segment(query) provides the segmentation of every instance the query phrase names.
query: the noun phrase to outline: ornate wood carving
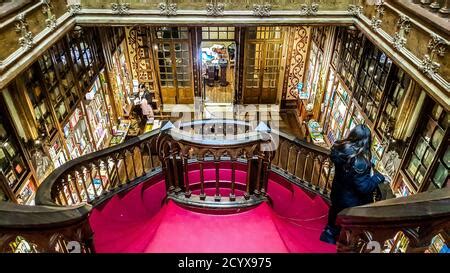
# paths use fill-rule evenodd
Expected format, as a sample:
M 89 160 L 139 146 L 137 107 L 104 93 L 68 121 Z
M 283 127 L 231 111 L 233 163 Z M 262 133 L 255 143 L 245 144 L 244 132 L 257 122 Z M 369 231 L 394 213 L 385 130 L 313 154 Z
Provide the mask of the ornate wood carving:
M 292 48 L 292 52 L 288 76 L 288 82 L 286 98 L 288 100 L 296 99 L 298 96 L 297 88 L 297 84 L 303 81 L 305 70 L 306 58 L 308 46 L 309 36 L 310 31 L 309 27 L 304 26 L 294 27 L 294 39 Z

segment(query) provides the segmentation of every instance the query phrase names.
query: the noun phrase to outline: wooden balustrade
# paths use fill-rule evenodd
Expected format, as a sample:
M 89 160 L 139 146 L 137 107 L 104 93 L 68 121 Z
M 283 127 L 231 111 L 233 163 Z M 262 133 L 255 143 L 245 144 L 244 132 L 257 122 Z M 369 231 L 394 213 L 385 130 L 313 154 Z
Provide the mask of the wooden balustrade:
M 396 238 L 400 235 L 406 237 L 409 242 L 406 247 L 405 252 L 419 252 L 423 253 L 430 245 L 433 237 L 439 234 L 450 234 L 450 187 L 430 192 L 425 192 L 410 196 L 387 200 L 367 205 L 347 209 L 339 213 L 337 221 L 342 227 L 338 244 L 338 252 L 381 252 L 385 249 L 392 250 L 397 241 Z
M 326 198 L 329 196 L 334 175 L 334 167 L 330 157 L 330 152 L 326 149 L 306 142 L 279 131 L 273 133 L 279 136 L 279 141 L 277 150 L 273 159 L 271 162 L 271 169 L 285 175 L 285 177 L 292 181 L 301 184 L 322 195 Z
M 37 192 L 36 201 L 37 205 L 48 205 L 71 206 L 86 203 L 94 203 L 103 201 L 116 192 L 124 188 L 133 186 L 136 182 L 143 181 L 151 176 L 156 174 L 161 164 L 158 159 L 158 153 L 156 149 L 156 140 L 160 130 L 156 130 L 133 139 L 119 145 L 114 146 L 95 153 L 83 156 L 67 163 L 55 171 L 46 179 Z
M 70 161 L 53 172 L 38 189 L 36 200 L 38 206 L 30 207 L 13 204 L 0 203 L 0 252 L 25 251 L 54 252 L 70 252 L 74 250 L 82 252 L 94 252 L 91 246 L 91 233 L 87 218 L 92 207 L 120 192 L 153 178 L 161 179 L 164 174 L 168 198 L 187 205 L 218 209 L 243 208 L 255 205 L 266 200 L 270 171 L 286 178 L 290 182 L 328 198 L 334 174 L 333 165 L 329 157 L 329 151 L 275 130 L 260 130 L 240 121 L 209 120 L 186 123 L 177 127 L 166 123 L 163 128 L 132 139 L 122 144 Z M 431 237 L 438 233 L 450 233 L 450 188 L 384 201 L 364 206 L 346 209 L 338 215 L 338 221 L 342 227 L 338 245 L 338 252 L 366 252 L 373 250 L 374 242 L 381 247 L 387 243 L 400 232 L 410 240 L 408 252 L 423 252 L 430 242 Z
M 166 185 L 169 198 L 186 205 L 214 208 L 226 208 L 250 206 L 258 204 L 266 199 L 266 192 L 269 168 L 273 151 L 262 151 L 262 145 L 271 141 L 269 135 L 256 131 L 250 132 L 250 125 L 244 122 L 225 120 L 210 120 L 202 122 L 196 121 L 181 124 L 161 133 L 157 141 L 157 145 L 163 172 L 166 178 Z M 236 181 L 237 164 L 246 174 L 246 181 Z M 190 179 L 191 175 L 197 171 L 199 172 L 199 179 L 195 180 Z M 230 193 L 226 196 L 222 196 L 222 192 L 225 188 Z M 230 173 L 229 177 L 225 177 L 225 173 Z M 225 161 L 227 166 L 222 166 Z

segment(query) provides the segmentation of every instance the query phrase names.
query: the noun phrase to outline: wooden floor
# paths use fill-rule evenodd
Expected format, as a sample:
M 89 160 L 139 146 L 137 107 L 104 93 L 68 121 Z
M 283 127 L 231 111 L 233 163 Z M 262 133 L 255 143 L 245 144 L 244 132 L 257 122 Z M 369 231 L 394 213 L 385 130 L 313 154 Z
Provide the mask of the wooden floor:
M 206 85 L 205 90 L 205 103 L 233 103 L 234 87 L 235 83 L 234 78 L 234 66 L 227 66 L 227 78 L 228 86 L 221 86 L 217 81 L 213 87 Z

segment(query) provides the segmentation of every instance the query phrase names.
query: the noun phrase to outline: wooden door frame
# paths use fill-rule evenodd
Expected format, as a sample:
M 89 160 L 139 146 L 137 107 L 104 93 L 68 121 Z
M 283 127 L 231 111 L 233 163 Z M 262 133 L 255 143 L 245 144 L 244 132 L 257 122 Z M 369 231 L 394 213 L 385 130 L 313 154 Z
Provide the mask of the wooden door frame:
M 154 62 L 155 79 L 157 80 L 157 84 L 160 91 L 161 104 L 164 104 L 163 99 L 163 95 L 160 74 L 159 58 L 158 54 L 159 50 L 159 43 L 170 43 L 171 62 L 172 72 L 175 91 L 175 104 L 179 104 L 179 90 L 176 67 L 176 56 L 175 52 L 174 43 L 186 43 L 188 46 L 189 59 L 190 77 L 190 88 L 193 94 L 193 98 L 195 96 L 194 75 L 194 71 L 193 48 L 192 43 L 194 40 L 192 36 L 195 31 L 195 27 L 186 27 L 187 29 L 188 39 L 161 39 L 156 36 L 157 27 L 149 27 L 150 34 L 151 40 L 152 53 L 155 58 L 153 58 Z M 155 49 L 154 45 L 158 45 L 158 49 Z
M 248 54 L 247 45 L 251 43 L 263 43 L 263 51 L 261 56 L 261 60 L 263 67 L 265 67 L 266 54 L 267 50 L 267 45 L 271 43 L 279 43 L 283 46 L 286 43 L 285 38 L 289 36 L 284 34 L 289 30 L 285 28 L 287 27 L 274 25 L 269 27 L 280 27 L 281 38 L 277 39 L 248 39 L 248 32 L 249 28 L 244 28 L 244 43 L 243 48 L 244 46 L 243 65 L 244 67 L 242 75 L 243 75 L 242 88 L 243 89 L 241 102 L 244 103 L 246 94 L 246 78 L 245 78 L 247 70 L 246 62 L 246 58 Z M 262 103 L 261 102 L 262 86 L 264 73 L 264 68 L 260 69 L 260 83 L 259 90 L 260 88 L 258 99 L 258 104 Z M 281 90 L 278 83 L 276 88 L 277 94 L 275 97 L 275 104 L 277 103 L 277 99 Z M 279 74 L 277 80 L 279 84 L 279 81 L 285 79 L 282 76 L 284 72 L 280 69 Z M 281 61 L 283 54 L 283 49 L 282 49 L 279 57 Z M 278 103 L 281 104 L 281 102 Z

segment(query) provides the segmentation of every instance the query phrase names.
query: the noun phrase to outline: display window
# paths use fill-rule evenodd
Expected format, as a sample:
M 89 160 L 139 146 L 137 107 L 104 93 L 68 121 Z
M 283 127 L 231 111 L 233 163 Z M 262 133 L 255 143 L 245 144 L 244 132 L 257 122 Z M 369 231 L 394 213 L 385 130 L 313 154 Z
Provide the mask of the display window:
M 449 177 L 450 161 L 450 145 L 447 145 L 447 149 L 439 159 L 437 165 L 436 169 L 434 173 L 431 178 L 431 180 L 432 184 L 430 184 L 430 188 L 443 188 L 448 186 Z
M 28 169 L 25 163 L 26 162 L 24 156 L 20 150 L 19 151 L 19 146 L 14 137 L 7 129 L 6 121 L 4 116 L 0 113 L 0 170 L 1 174 L 5 176 L 8 186 L 14 190 L 20 185 L 28 171 Z
M 371 122 L 375 122 L 377 117 L 378 110 L 380 106 L 382 95 L 385 89 L 388 75 L 392 64 L 392 60 L 386 56 L 386 54 L 379 50 L 372 44 L 369 44 L 362 58 L 361 67 L 358 78 L 354 95 L 359 104 Z
M 23 74 L 23 78 L 27 96 L 31 105 L 32 111 L 32 116 L 34 117 L 35 123 L 40 134 L 45 134 L 46 138 L 50 138 L 57 132 L 56 127 L 51 112 L 48 102 L 47 95 L 43 87 L 40 82 L 39 77 L 39 73 L 37 70 L 36 66 L 32 66 L 30 69 Z
M 383 105 L 377 125 L 377 131 L 382 135 L 386 134 L 393 129 L 393 127 L 397 119 L 399 112 L 398 110 L 402 101 L 406 94 L 408 88 L 411 82 L 411 78 L 402 69 L 397 69 L 397 72 L 393 74 L 390 87 L 386 97 L 386 101 Z
M 337 41 L 336 46 L 342 47 L 341 48 L 336 51 L 340 52 L 339 59 L 334 58 L 334 62 L 337 67 L 337 71 L 346 85 L 352 91 L 354 90 L 356 82 L 356 77 L 360 68 L 360 64 L 362 59 L 365 43 L 364 35 L 362 33 L 355 30 L 350 30 L 346 28 L 342 28 L 339 32 Z M 337 54 L 335 50 L 335 52 L 336 56 Z
M 443 141 L 450 121 L 450 113 L 448 113 L 438 104 L 433 102 L 432 105 L 431 111 L 424 111 L 424 117 L 415 140 L 410 147 L 410 156 L 405 162 L 405 170 L 408 176 L 415 186 L 416 188 L 420 188 L 427 174 L 427 171 L 431 168 L 433 163 L 438 158 L 438 152 L 442 143 L 447 144 L 447 141 Z M 439 178 L 443 176 L 439 173 L 431 179 L 436 179 L 437 185 L 434 186 L 440 187 Z M 445 155 L 446 151 L 443 151 L 444 155 L 439 163 L 443 163 L 444 168 L 448 162 L 445 162 Z M 444 171 L 444 169 L 439 168 L 440 164 L 438 164 L 437 170 Z

